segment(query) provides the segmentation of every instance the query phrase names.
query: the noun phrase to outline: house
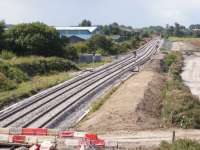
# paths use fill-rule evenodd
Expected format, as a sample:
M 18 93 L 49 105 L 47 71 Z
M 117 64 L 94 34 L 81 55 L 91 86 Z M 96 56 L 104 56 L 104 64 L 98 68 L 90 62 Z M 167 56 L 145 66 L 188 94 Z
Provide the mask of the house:
M 100 32 L 100 31 L 98 27 L 93 26 L 91 27 L 55 27 L 58 32 L 59 32 L 60 36 L 64 36 L 69 38 L 71 42 L 85 41 L 86 40 L 90 39 L 93 35 L 101 33 Z

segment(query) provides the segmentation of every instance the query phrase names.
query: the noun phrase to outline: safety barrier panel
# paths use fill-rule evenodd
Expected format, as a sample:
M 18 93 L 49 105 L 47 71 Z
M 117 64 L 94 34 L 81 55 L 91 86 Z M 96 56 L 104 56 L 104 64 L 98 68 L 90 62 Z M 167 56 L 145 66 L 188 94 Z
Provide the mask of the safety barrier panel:
M 0 143 L 12 143 L 33 145 L 37 144 L 41 145 L 43 143 L 48 142 L 52 144 L 52 145 L 56 145 L 62 141 L 64 141 L 64 146 L 80 147 L 81 146 L 88 146 L 87 143 L 90 146 L 97 146 L 98 148 L 102 148 L 106 145 L 105 144 L 104 140 L 99 139 L 97 135 L 98 134 L 90 134 L 85 132 L 65 131 L 59 131 L 54 129 L 38 128 L 0 128 Z M 44 145 L 42 149 L 46 149 Z M 48 150 L 48 145 L 47 148 Z
M 25 143 L 26 139 L 26 136 L 20 135 L 13 135 L 12 138 L 12 142 L 15 143 Z
M 47 129 L 45 128 L 22 128 L 22 135 L 41 135 L 46 136 L 47 134 Z
M 74 137 L 74 132 L 72 131 L 60 131 L 59 133 L 59 137 L 63 138 L 70 137 Z

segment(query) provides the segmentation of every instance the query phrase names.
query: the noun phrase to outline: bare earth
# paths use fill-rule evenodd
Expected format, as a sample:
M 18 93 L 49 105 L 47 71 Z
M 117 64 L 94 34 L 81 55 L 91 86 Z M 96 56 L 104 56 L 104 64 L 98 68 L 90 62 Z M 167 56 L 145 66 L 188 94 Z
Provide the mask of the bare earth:
M 188 42 L 174 42 L 173 41 L 171 50 L 174 51 L 197 51 L 197 47 Z
M 199 97 L 200 99 L 200 53 L 198 53 L 185 57 L 184 63 L 185 65 L 183 69 L 182 78 L 187 86 L 191 88 L 190 89 L 192 93 L 193 94 Z
M 163 87 L 165 79 L 161 72 L 160 60 L 164 57 L 160 55 L 155 58 L 147 65 L 145 67 L 143 71 L 132 77 L 119 87 L 119 88 L 106 102 L 99 110 L 88 117 L 87 120 L 81 123 L 78 128 L 79 130 L 91 132 L 95 133 L 99 133 L 100 137 L 104 139 L 106 143 L 106 146 L 111 147 L 115 149 L 122 148 L 126 149 L 139 147 L 144 148 L 151 150 L 159 146 L 160 142 L 164 140 L 170 142 L 172 139 L 172 132 L 176 130 L 176 139 L 181 138 L 187 138 L 191 139 L 200 140 L 200 130 L 167 129 L 160 128 L 160 120 L 159 116 L 161 109 L 162 104 L 161 91 Z M 194 59 L 194 55 L 186 59 L 186 65 L 185 70 L 183 73 L 184 80 L 189 83 L 193 83 L 190 87 L 195 87 L 196 91 L 200 90 L 199 81 L 200 83 L 200 73 L 199 69 L 200 65 L 200 57 Z M 176 49 L 181 50 L 181 47 Z M 195 54 L 200 56 L 200 53 Z
M 114 134 L 119 135 L 123 133 L 131 133 L 136 130 L 150 129 L 154 129 L 160 127 L 160 121 L 159 117 L 161 105 L 161 91 L 164 81 L 164 77 L 158 73 L 160 70 L 160 59 L 154 59 L 143 71 L 133 76 L 120 86 L 117 90 L 105 103 L 100 109 L 88 117 L 86 121 L 82 122 L 79 126 L 79 130 L 98 133 L 103 134 Z

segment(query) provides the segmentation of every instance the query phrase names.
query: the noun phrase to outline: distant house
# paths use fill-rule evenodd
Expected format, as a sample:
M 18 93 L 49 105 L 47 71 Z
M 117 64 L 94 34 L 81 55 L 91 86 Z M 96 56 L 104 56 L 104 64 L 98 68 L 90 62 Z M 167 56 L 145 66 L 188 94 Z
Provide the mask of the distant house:
M 56 29 L 60 34 L 60 36 L 64 36 L 69 38 L 71 42 L 85 41 L 86 40 L 90 39 L 93 35 L 101 33 L 100 32 L 98 27 L 94 27 L 94 26 L 92 27 L 55 27 Z

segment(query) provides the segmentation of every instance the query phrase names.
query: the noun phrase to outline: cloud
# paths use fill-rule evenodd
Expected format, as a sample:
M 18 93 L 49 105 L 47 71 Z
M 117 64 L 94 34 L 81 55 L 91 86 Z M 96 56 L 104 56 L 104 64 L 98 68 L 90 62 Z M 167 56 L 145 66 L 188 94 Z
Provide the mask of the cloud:
M 176 21 L 187 25 L 200 22 L 199 14 L 200 8 L 200 0 L 166 0 L 168 1 L 160 0 L 5 0 L 0 3 L 0 19 L 5 19 L 9 23 L 17 23 L 24 22 L 41 21 L 46 23 L 50 25 L 75 25 L 79 23 L 82 19 L 90 19 L 95 24 L 104 24 L 111 23 L 115 21 L 124 24 L 136 26 L 136 27 L 152 25 L 159 25 L 172 24 Z

